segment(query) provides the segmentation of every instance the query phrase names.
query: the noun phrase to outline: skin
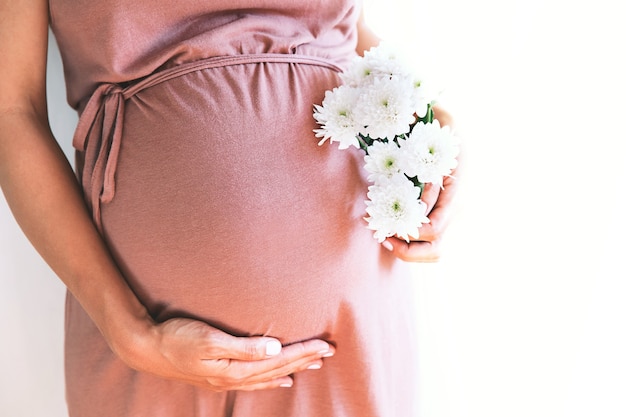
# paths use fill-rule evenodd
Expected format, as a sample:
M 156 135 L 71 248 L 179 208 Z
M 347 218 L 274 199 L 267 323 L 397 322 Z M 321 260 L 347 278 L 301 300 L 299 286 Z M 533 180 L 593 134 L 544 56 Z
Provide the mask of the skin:
M 125 282 L 93 224 L 84 203 L 73 171 L 49 129 L 45 90 L 48 20 L 47 0 L 0 0 L 0 54 L 7 65 L 0 66 L 0 185 L 15 218 L 33 245 L 80 303 L 98 327 L 113 351 L 131 368 L 216 391 L 235 390 L 255 390 L 292 386 L 294 374 L 323 366 L 323 359 L 334 355 L 334 347 L 325 341 L 316 339 L 285 346 L 268 353 L 265 349 L 280 342 L 272 337 L 234 337 L 197 320 L 177 318 L 161 323 L 155 322 Z M 431 214 L 432 223 L 423 229 L 421 241 L 408 244 L 392 238 L 392 253 L 402 259 L 417 261 L 435 259 L 435 248 L 448 217 L 448 206 L 454 186 L 453 182 L 444 192 L 428 192 L 428 204 L 433 208 Z M 376 44 L 378 39 L 360 19 L 359 24 L 359 44 L 357 50 L 361 52 Z

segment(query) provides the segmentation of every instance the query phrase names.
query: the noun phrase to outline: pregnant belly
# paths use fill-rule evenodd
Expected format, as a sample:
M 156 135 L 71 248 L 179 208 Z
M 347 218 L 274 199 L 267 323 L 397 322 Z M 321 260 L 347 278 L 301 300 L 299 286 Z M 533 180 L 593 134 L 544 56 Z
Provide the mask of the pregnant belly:
M 288 63 L 251 63 L 194 71 L 143 90 L 126 101 L 122 143 L 117 164 L 115 198 L 102 206 L 103 231 L 114 255 L 133 289 L 159 321 L 178 315 L 199 318 L 232 333 L 242 335 L 269 334 L 288 342 L 331 333 L 341 307 L 367 288 L 380 272 L 381 251 L 363 222 L 366 187 L 360 167 L 363 159 L 359 151 L 339 151 L 333 146 L 318 147 L 313 132 L 312 104 L 322 100 L 324 92 L 338 83 L 336 73 L 325 67 Z

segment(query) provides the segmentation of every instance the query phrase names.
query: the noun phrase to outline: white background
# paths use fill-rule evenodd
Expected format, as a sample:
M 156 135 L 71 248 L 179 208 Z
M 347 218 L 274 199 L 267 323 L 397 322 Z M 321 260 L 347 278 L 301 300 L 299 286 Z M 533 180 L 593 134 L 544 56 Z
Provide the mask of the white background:
M 441 0 L 437 1 L 367 0 L 367 17 L 380 36 L 411 49 L 415 63 L 428 78 L 445 88 L 441 103 L 453 112 L 465 144 L 463 184 L 458 213 L 447 234 L 444 258 L 437 264 L 416 266 L 417 313 L 421 340 L 418 355 L 422 364 L 421 417 L 549 417 L 626 416 L 626 291 L 623 241 L 625 202 L 620 195 L 626 180 L 624 164 L 625 65 L 622 60 L 625 35 L 616 3 L 609 0 L 591 2 L 556 0 Z M 13 221 L 4 199 L 0 202 L 0 416 L 64 416 L 62 361 L 63 287 L 34 252 Z M 70 143 L 75 117 L 65 104 L 61 68 L 56 49 L 51 48 L 50 103 L 53 128 L 64 149 L 71 155 Z

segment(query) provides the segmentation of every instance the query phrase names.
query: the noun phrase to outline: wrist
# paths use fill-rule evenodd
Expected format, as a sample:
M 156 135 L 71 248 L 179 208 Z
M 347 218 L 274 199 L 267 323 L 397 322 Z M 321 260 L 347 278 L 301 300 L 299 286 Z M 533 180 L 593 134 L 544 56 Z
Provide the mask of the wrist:
M 75 286 L 75 295 L 100 331 L 111 350 L 124 362 L 130 366 L 135 359 L 149 344 L 149 340 L 154 337 L 156 324 L 145 307 L 136 296 L 123 277 L 116 270 L 103 274 L 91 273 L 90 277 L 101 277 L 101 279 L 91 279 L 91 285 L 85 284 L 87 280 L 76 280 L 81 284 Z
M 118 357 L 129 366 L 136 369 L 140 367 L 138 363 L 149 347 L 154 345 L 153 341 L 156 336 L 156 324 L 143 305 L 137 301 L 137 305 L 128 307 L 123 314 L 117 314 L 110 315 L 105 326 L 101 330 L 111 349 Z

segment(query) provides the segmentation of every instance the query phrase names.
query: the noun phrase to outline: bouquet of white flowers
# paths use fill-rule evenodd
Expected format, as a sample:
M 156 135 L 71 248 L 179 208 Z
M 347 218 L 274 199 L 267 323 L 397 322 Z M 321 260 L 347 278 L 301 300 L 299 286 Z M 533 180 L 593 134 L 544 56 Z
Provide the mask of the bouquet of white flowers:
M 327 140 L 339 143 L 339 149 L 346 149 L 352 146 L 365 150 L 364 166 L 369 175 L 368 179 L 372 184 L 368 189 L 366 207 L 368 227 L 375 231 L 374 236 L 381 243 L 389 236 L 398 236 L 408 241 L 418 238 L 421 225 L 429 222 L 426 212 L 426 204 L 421 201 L 420 197 L 424 184 L 433 183 L 443 188 L 443 178 L 450 175 L 456 166 L 459 149 L 458 140 L 447 126 L 442 127 L 434 117 L 433 105 L 435 98 L 426 84 L 422 82 L 386 43 L 365 52 L 364 57 L 357 57 L 346 71 L 339 75 L 343 84 L 326 93 L 322 104 L 314 106 L 314 117 L 321 128 L 315 130 L 316 136 L 321 138 L 319 146 Z

